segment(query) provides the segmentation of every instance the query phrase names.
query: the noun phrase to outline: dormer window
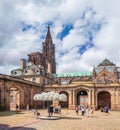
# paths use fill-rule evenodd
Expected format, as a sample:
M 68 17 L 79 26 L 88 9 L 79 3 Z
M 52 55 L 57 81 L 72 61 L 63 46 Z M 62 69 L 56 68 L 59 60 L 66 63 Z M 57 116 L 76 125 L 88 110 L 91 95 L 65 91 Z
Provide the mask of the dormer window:
M 32 80 L 32 82 L 36 83 L 36 79 L 35 76 Z

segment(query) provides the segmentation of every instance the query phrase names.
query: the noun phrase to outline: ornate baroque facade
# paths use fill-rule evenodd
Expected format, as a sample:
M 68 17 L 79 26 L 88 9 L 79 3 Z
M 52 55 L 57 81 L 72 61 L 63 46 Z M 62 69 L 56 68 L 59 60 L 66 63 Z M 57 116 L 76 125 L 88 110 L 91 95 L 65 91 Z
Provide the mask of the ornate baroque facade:
M 110 110 L 120 110 L 120 75 L 119 68 L 114 64 L 107 59 L 106 59 L 101 63 L 98 66 L 92 70 L 94 71 L 90 73 L 71 73 L 55 74 L 54 77 L 54 84 L 52 85 L 48 85 L 45 87 L 46 91 L 56 91 L 60 93 L 64 93 L 67 95 L 68 99 L 68 101 L 63 103 L 61 103 L 62 107 L 66 106 L 70 108 L 71 109 L 75 108 L 75 106 L 80 105 L 87 105 L 92 106 L 96 109 L 98 109 L 107 105 L 112 109 Z

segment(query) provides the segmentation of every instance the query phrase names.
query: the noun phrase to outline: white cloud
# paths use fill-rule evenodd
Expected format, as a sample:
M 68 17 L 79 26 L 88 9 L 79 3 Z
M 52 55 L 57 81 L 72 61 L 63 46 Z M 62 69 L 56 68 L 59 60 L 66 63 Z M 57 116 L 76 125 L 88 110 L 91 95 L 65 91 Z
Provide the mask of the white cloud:
M 119 0 L 110 1 L 110 0 L 103 1 L 105 0 L 96 1 L 98 0 L 63 0 L 59 1 L 49 0 L 43 1 L 45 0 L 22 0 L 18 1 L 14 0 L 0 0 L 0 61 L 0 73 L 7 73 L 11 70 L 19 67 L 19 62 L 20 58 L 26 58 L 28 53 L 35 51 L 39 51 L 43 40 L 41 36 L 46 34 L 46 29 L 47 31 L 46 24 L 50 21 L 54 23 L 51 28 L 51 32 L 53 39 L 54 44 L 55 42 L 56 49 L 57 72 L 67 72 L 88 71 L 92 71 L 92 67 L 98 65 L 104 58 L 108 58 L 119 66 L 120 66 L 120 57 L 119 59 L 120 51 L 119 49 L 120 45 L 120 40 L 119 36 L 120 32 L 119 26 L 120 16 L 119 14 L 120 10 L 119 6 L 120 2 Z M 92 44 L 95 45 L 91 48 L 87 48 L 83 55 L 78 54 L 79 49 L 78 47 L 82 46 L 85 42 L 89 40 L 89 36 L 86 36 L 90 33 L 92 33 L 93 39 Z M 58 39 L 58 35 L 62 30 L 64 24 L 73 24 L 73 29 L 62 40 Z M 22 32 L 23 26 L 21 23 L 25 23 L 33 26 L 26 31 Z M 94 30 L 93 25 L 96 23 L 102 24 L 102 28 L 99 30 Z M 103 21 L 107 22 L 105 25 Z

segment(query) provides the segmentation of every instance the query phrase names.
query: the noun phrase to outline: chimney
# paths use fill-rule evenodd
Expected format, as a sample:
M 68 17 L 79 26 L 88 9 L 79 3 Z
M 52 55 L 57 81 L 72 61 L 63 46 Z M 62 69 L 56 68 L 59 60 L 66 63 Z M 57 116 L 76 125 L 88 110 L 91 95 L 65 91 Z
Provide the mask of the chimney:
M 24 59 L 20 59 L 20 68 L 23 69 L 26 67 L 26 60 Z

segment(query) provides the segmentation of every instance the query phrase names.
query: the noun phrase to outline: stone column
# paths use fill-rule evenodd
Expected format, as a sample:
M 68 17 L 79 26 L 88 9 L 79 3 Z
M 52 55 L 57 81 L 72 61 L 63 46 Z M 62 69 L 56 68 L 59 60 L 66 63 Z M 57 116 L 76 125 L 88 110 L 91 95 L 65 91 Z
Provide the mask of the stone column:
M 120 111 L 120 90 L 118 90 L 118 108 Z
M 120 104 L 119 103 L 119 91 L 117 89 L 116 94 L 116 105 Z
M 94 107 L 95 103 L 95 93 L 93 89 L 92 91 L 92 104 Z
M 95 107 L 97 110 L 98 106 L 98 98 L 97 100 L 98 96 L 97 98 L 97 91 L 95 94 Z
M 72 100 L 72 104 L 74 104 L 74 95 L 75 93 L 73 89 L 72 94 L 72 98 L 73 96 Z
M 91 91 L 92 90 L 89 90 L 88 95 L 88 105 L 91 105 L 92 103 L 92 102 L 91 98 L 92 100 L 91 96 L 92 97 L 91 94 L 92 94 Z
M 76 94 L 74 89 L 73 91 L 73 106 L 75 109 L 76 101 Z
M 112 111 L 115 107 L 115 97 L 114 99 L 115 95 L 114 90 L 111 94 L 111 109 Z
M 73 104 L 73 91 L 72 89 L 69 93 L 69 102 L 68 100 L 70 106 L 71 105 Z

